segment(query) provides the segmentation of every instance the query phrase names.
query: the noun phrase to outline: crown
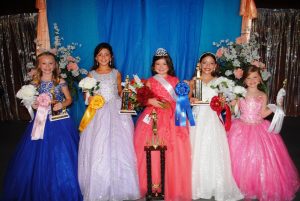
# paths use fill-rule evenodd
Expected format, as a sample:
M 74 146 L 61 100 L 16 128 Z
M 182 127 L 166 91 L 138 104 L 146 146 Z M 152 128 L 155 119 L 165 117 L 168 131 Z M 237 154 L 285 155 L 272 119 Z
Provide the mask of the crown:
M 168 55 L 167 51 L 163 48 L 158 48 L 156 51 L 155 56 L 168 56 Z
M 203 58 L 201 57 L 208 56 L 209 55 L 214 57 L 215 59 L 216 57 L 216 55 L 214 53 L 210 52 L 205 52 L 199 57 L 199 61 Z

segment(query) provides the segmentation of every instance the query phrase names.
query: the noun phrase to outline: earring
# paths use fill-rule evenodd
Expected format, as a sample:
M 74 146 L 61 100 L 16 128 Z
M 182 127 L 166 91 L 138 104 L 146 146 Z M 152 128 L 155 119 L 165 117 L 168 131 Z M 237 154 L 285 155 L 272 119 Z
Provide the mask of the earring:
M 97 60 L 96 62 L 96 66 L 100 65 L 99 64 Z
M 109 66 L 113 65 L 112 64 L 111 60 L 110 59 Z

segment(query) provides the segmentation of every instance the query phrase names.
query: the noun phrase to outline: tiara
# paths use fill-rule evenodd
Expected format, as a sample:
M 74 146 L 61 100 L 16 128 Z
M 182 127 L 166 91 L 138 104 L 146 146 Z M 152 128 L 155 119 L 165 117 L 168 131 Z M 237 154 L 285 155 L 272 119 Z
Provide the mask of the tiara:
M 204 52 L 199 58 L 199 62 L 201 58 L 206 55 L 212 55 L 215 59 L 216 57 L 216 55 L 214 53 L 210 52 Z
M 155 56 L 168 56 L 168 55 L 167 51 L 163 48 L 158 48 L 156 51 Z

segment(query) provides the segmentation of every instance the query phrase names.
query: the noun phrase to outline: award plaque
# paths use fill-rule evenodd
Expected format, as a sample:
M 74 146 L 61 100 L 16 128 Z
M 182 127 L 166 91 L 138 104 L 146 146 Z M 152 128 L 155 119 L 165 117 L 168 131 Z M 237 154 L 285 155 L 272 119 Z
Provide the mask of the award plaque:
M 125 86 L 122 92 L 122 98 L 121 109 L 119 113 L 122 114 L 128 114 L 135 115 L 137 114 L 135 110 L 134 111 L 134 106 L 135 105 L 131 104 L 130 97 L 132 95 L 132 91 L 129 88 L 129 77 L 127 74 L 125 81 Z
M 157 114 L 155 110 L 154 109 L 151 113 L 151 117 L 153 121 L 152 127 L 153 135 L 151 140 L 144 146 L 144 150 L 146 153 L 146 158 L 147 180 L 147 186 L 146 201 L 155 200 L 164 200 L 164 192 L 165 170 L 165 152 L 167 148 L 163 141 L 158 137 L 157 132 Z M 160 172 L 161 174 L 160 183 L 155 184 L 152 182 L 152 178 L 151 153 L 154 151 L 158 151 L 160 154 Z
M 193 106 L 195 106 L 205 104 L 209 104 L 209 102 L 205 101 L 203 101 L 203 97 L 202 94 L 203 96 L 202 92 L 203 94 L 202 85 L 202 79 L 201 74 L 200 63 L 197 64 L 196 72 L 196 76 L 193 81 L 194 81 L 193 97 L 198 99 L 193 103 L 190 104 Z
M 66 108 L 60 109 L 62 110 L 54 111 L 54 109 L 53 109 L 55 104 L 59 102 L 56 98 L 54 90 L 54 88 L 52 88 L 51 91 L 52 96 L 51 107 L 51 113 L 49 117 L 50 121 L 54 121 L 63 119 L 68 118 L 69 118 L 69 116 L 66 110 Z

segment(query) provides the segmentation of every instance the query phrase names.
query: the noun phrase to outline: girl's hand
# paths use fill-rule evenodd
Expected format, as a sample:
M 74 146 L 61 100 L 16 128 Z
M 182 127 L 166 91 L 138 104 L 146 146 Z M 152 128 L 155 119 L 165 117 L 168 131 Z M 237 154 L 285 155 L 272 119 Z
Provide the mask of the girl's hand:
M 39 105 L 38 101 L 34 101 L 32 105 L 31 105 L 33 109 L 37 110 L 35 109 L 37 109 Z
M 159 101 L 155 98 L 152 98 L 148 99 L 148 104 L 149 104 L 155 107 L 160 108 L 165 108 L 163 107 L 164 103 L 164 102 Z
M 53 110 L 56 111 L 60 110 L 64 107 L 63 106 L 61 102 L 56 103 L 53 107 Z

